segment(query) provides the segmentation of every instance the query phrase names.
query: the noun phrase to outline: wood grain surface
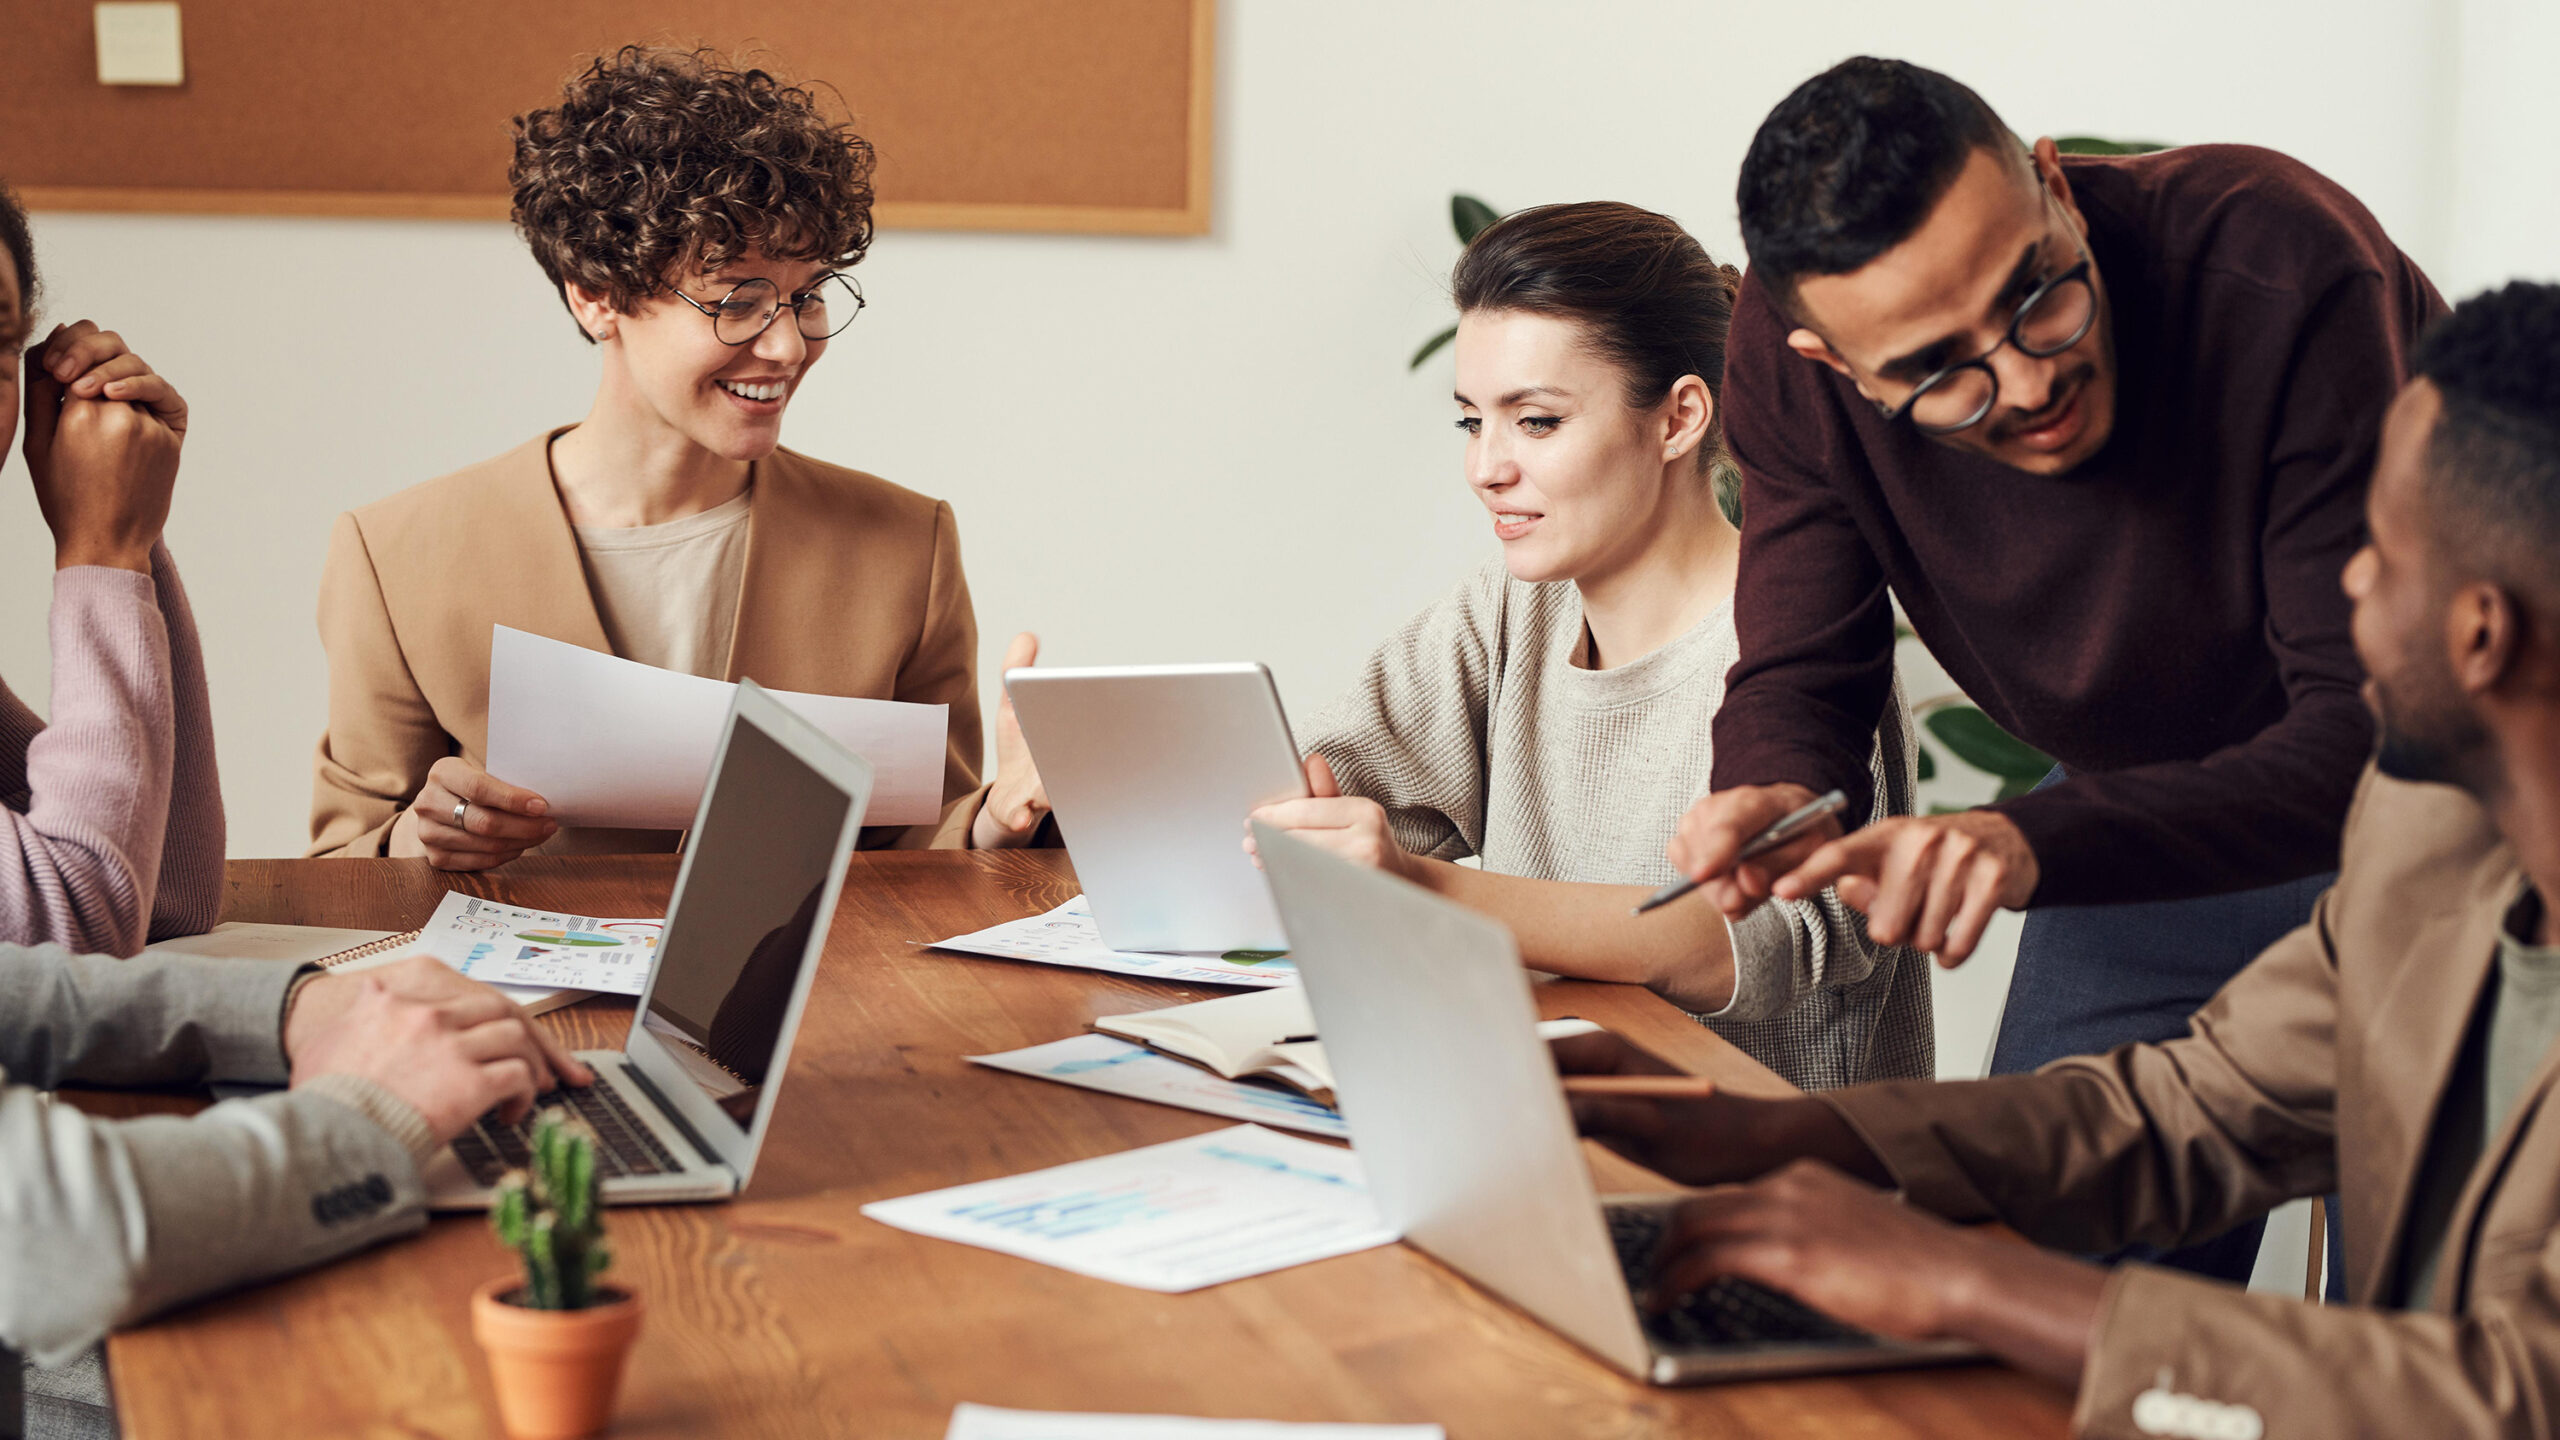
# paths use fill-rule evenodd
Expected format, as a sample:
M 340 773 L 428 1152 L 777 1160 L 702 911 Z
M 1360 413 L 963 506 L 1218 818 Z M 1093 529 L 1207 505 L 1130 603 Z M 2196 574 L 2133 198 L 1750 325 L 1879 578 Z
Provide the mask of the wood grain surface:
M 860 1204 L 1175 1139 L 1231 1121 L 988 1070 L 961 1057 L 1065 1037 L 1098 1016 L 1221 994 L 1087 971 L 931 953 L 916 944 L 1056 905 L 1078 888 L 1061 853 L 874 852 L 856 856 L 770 1135 L 748 1194 L 730 1204 L 615 1209 L 616 1276 L 649 1304 L 614 1435 L 940 1437 L 954 1403 L 1301 1420 L 1439 1421 L 1455 1440 L 1485 1437 L 1860 1437 L 1864 1440 L 2062 1436 L 2070 1397 L 2051 1386 L 1993 1366 L 1671 1390 L 1633 1382 L 1415 1250 L 1392 1246 L 1179 1296 L 1136 1291 L 971 1247 L 906 1234 L 859 1217 Z M 478 1219 L 446 1218 L 415 1239 L 189 1309 L 111 1340 L 112 1372 L 127 1434 L 140 1440 L 222 1436 L 479 1437 L 498 1435 L 485 1372 L 468 1330 L 467 1293 L 510 1265 Z M 663 913 L 674 857 L 527 858 L 485 878 L 440 875 L 418 860 L 233 861 L 225 918 L 385 928 L 417 925 L 448 886 L 551 909 L 602 915 Z M 1784 1083 L 1641 989 L 1559 981 L 1540 987 L 1543 1012 L 1591 1017 L 1738 1089 L 1783 1092 Z M 619 1044 L 631 1004 L 593 1000 L 544 1018 L 584 1045 Z M 1604 1187 L 1643 1179 L 1625 1165 Z

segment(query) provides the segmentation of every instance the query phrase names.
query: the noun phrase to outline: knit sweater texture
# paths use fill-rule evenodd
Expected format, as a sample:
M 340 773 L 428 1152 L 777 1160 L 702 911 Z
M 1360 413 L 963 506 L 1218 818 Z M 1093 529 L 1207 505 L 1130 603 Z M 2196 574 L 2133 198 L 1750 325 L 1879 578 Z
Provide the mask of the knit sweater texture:
M 52 679 L 49 724 L 0 682 L 0 943 L 61 945 L 70 951 L 131 956 L 149 939 L 206 931 L 217 921 L 221 898 L 225 835 L 205 672 L 196 627 L 172 558 L 155 545 L 150 575 L 110 567 L 80 566 L 57 571 L 50 620 Z
M 1687 808 L 1709 788 L 1711 724 L 1739 649 L 1729 600 L 1678 639 L 1632 662 L 1597 672 L 1576 663 L 1587 633 L 1578 590 L 1571 582 L 1521 583 L 1492 561 L 1376 649 L 1359 681 L 1301 731 L 1301 746 L 1328 759 L 1345 792 L 1378 800 L 1407 851 L 1447 861 L 1475 855 L 1487 871 L 1565 882 L 1658 885 L 1676 878 L 1664 852 Z M 1932 997 L 1926 966 L 1911 951 L 1870 942 L 1862 918 L 1827 890 L 1811 902 L 1770 901 L 1732 929 L 1736 985 L 1725 1009 L 1694 1018 L 1806 1090 L 1934 1073 Z M 1882 814 L 1911 813 L 1914 740 L 1897 683 L 1872 753 L 1873 794 Z

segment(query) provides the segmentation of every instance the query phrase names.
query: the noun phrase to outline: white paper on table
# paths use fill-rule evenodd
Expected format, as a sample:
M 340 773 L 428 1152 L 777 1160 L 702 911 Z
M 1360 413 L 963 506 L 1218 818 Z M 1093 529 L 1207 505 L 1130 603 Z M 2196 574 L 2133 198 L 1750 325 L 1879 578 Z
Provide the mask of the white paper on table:
M 1257 1420 L 1208 1419 L 1179 1416 L 1024 1411 L 964 1403 L 956 1405 L 944 1440 L 1446 1440 L 1444 1428 L 1436 1424 L 1295 1423 Z
M 692 825 L 735 688 L 734 684 L 673 672 L 498 625 L 493 632 L 486 765 L 494 777 L 543 795 L 553 818 L 567 825 L 678 830 Z M 934 822 L 940 816 L 950 707 L 775 691 L 777 699 L 870 763 L 875 777 L 865 824 L 904 825 Z
M 640 994 L 646 987 L 665 921 L 646 917 L 609 919 L 545 912 L 448 891 L 422 930 L 418 946 L 472 979 L 506 988 L 525 987 Z
M 1050 911 L 937 942 L 931 948 L 970 954 L 1029 961 L 1182 982 L 1270 988 L 1297 983 L 1298 971 L 1285 954 L 1256 951 L 1202 952 L 1127 952 L 1113 950 L 1103 942 L 1086 897 L 1080 894 Z
M 1177 1293 L 1391 1243 L 1399 1237 L 1377 1214 L 1358 1158 L 1347 1150 L 1243 1124 L 1233 1128 L 1039 1171 L 865 1205 L 862 1214 L 900 1229 L 997 1250 L 1135 1288 Z
M 1252 1121 L 1339 1139 L 1350 1139 L 1349 1129 L 1337 1112 L 1302 1094 L 1276 1086 L 1231 1080 L 1110 1035 L 1088 1033 L 1033 1047 L 965 1058 L 987 1067 L 1233 1119 Z

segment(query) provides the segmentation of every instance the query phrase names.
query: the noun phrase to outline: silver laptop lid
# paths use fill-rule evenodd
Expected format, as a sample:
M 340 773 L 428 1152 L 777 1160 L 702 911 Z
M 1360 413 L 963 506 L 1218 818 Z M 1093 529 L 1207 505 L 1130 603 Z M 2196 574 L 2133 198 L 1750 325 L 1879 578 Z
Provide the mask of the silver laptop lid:
M 1263 881 L 1242 849 L 1244 820 L 1258 806 L 1307 794 L 1297 752 L 1269 672 L 1260 664 L 1012 669 L 1004 677 L 1014 709 L 1069 844 L 1103 939 L 1117 949 L 1192 952 L 1285 948 L 1284 934 Z
M 1336 1084 L 1337 1097 L 1384 1218 L 1410 1241 L 1631 1374 L 1647 1374 L 1649 1355 L 1547 1047 L 1536 1035 L 1537 1011 L 1513 939 L 1499 923 L 1379 872 L 1350 864 L 1256 822 L 1253 829 Z
M 872 789 L 872 768 L 749 680 L 739 684 L 682 860 L 653 972 L 624 1049 L 632 1063 L 746 1186 L 763 1140 Z

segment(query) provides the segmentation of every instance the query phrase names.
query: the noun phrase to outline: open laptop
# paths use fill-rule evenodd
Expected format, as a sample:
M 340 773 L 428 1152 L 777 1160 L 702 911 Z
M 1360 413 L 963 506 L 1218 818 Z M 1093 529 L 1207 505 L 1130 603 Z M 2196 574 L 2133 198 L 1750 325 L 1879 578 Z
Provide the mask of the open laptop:
M 1719 1280 L 1660 1317 L 1643 1314 L 1635 1298 L 1652 1277 L 1674 1196 L 1598 1197 L 1547 1047 L 1536 1035 L 1536 1008 L 1512 936 L 1499 923 L 1380 872 L 1346 863 L 1257 822 L 1253 828 L 1336 1083 L 1336 1094 L 1383 1217 L 1411 1242 L 1626 1372 L 1662 1385 L 1978 1359 L 1971 1346 L 1900 1344 L 1847 1328 L 1773 1291 L 1735 1279 Z
M 680 868 L 651 975 L 622 1050 L 579 1052 L 597 1075 L 593 1086 L 555 1090 L 536 1106 L 563 1105 L 586 1120 L 597 1134 L 601 1197 L 612 1204 L 721 1199 L 744 1190 L 763 1142 L 874 781 L 871 767 L 751 682 L 739 683 Z M 508 1126 L 490 1115 L 429 1161 L 424 1177 L 431 1206 L 440 1209 L 487 1208 L 497 1179 L 527 1158 L 531 1120 Z
M 1242 847 L 1246 817 L 1259 806 L 1309 793 L 1271 673 L 1259 663 L 1010 669 L 1004 680 L 1023 734 L 1032 752 L 1105 944 L 1123 951 L 1214 953 L 1287 948 L 1267 887 Z

